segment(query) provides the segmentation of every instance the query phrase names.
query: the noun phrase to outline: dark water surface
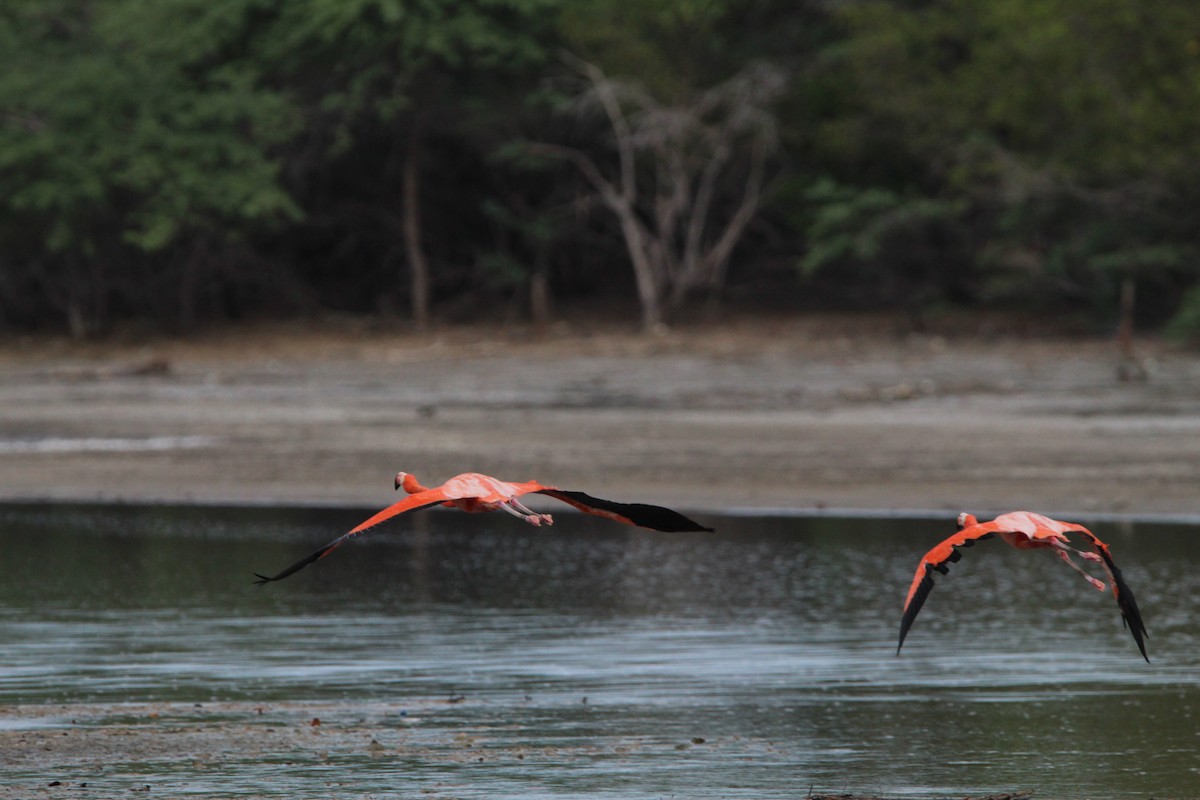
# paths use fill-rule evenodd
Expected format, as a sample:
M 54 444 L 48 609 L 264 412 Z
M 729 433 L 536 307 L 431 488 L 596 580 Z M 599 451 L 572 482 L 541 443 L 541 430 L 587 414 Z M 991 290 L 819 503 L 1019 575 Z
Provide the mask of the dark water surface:
M 323 702 L 362 715 L 380 742 L 423 736 L 430 746 L 405 757 L 369 758 L 331 753 L 318 766 L 281 766 L 280 758 L 250 759 L 218 772 L 181 763 L 162 772 L 159 795 L 361 796 L 365 793 L 469 797 L 796 798 L 813 791 L 951 797 L 1028 789 L 1045 798 L 1200 797 L 1200 629 L 1194 611 L 1200 592 L 1200 526 L 1095 522 L 1092 530 L 1110 543 L 1146 618 L 1151 665 L 1141 660 L 1109 594 L 1096 592 L 1049 554 L 1016 552 L 995 541 L 974 548 L 939 582 L 898 659 L 895 650 L 901 603 L 920 554 L 953 530 L 953 519 L 706 517 L 716 534 L 654 534 L 567 512 L 552 529 L 533 529 L 505 516 L 424 511 L 354 544 L 281 583 L 255 588 L 251 572 L 274 572 L 360 520 L 362 513 L 346 510 L 13 505 L 0 507 L 0 729 L 22 717 L 12 709 L 79 703 Z M 467 740 L 484 753 L 521 751 L 523 760 L 439 758 Z M 437 710 L 409 716 L 409 705 L 437 699 Z

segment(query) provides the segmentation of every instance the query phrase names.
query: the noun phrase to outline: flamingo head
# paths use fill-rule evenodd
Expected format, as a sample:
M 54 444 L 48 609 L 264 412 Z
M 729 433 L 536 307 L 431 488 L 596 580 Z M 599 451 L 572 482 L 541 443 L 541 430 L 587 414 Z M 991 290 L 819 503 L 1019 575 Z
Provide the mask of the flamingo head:
M 395 476 L 394 485 L 397 490 L 402 488 L 409 494 L 413 494 L 421 492 L 428 491 L 427 487 L 422 486 L 416 477 L 410 473 L 400 472 Z
M 975 516 L 966 512 L 961 512 L 957 518 L 957 526 L 959 530 L 978 524 Z

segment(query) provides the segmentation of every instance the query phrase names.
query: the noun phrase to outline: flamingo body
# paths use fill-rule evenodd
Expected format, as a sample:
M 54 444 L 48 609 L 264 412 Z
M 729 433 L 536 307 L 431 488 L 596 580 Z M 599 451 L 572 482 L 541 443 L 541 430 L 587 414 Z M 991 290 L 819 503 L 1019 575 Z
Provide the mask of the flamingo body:
M 1129 629 L 1143 657 L 1148 661 L 1144 639 L 1148 635 L 1132 592 L 1112 558 L 1110 547 L 1082 525 L 1055 520 L 1040 514 L 1026 511 L 1017 511 L 1000 515 L 992 521 L 981 523 L 972 515 L 964 513 L 958 517 L 958 531 L 929 550 L 920 561 L 908 592 L 903 609 L 897 655 L 908 632 L 934 585 L 932 572 L 948 573 L 949 565 L 961 559 L 962 555 L 958 548 L 968 547 L 996 535 L 1013 547 L 1023 550 L 1049 549 L 1055 552 L 1066 564 L 1082 574 L 1092 586 L 1102 591 L 1106 588 L 1105 583 L 1088 574 L 1070 558 L 1072 553 L 1086 560 L 1100 563 L 1108 579 L 1124 623 Z M 1075 533 L 1084 537 L 1092 547 L 1092 552 L 1082 552 L 1070 546 L 1067 533 Z
M 259 584 L 283 579 L 325 556 L 345 542 L 405 512 L 436 505 L 451 507 L 470 513 L 503 510 L 533 525 L 554 524 L 551 515 L 532 512 L 518 500 L 522 495 L 536 493 L 553 497 L 586 513 L 604 517 L 625 524 L 667 532 L 712 531 L 672 509 L 652 505 L 621 503 L 593 497 L 581 492 L 565 490 L 531 481 L 520 483 L 507 482 L 479 473 L 462 473 L 433 488 L 423 487 L 412 474 L 401 472 L 395 478 L 395 489 L 403 488 L 408 494 L 406 498 L 385 508 L 325 546 L 273 576 L 256 575 Z

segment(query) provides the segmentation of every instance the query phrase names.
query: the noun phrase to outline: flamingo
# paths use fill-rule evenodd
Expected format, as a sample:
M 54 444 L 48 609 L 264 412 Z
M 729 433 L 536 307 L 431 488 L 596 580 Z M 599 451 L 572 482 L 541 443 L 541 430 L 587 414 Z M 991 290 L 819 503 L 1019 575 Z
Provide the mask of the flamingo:
M 395 478 L 395 489 L 403 488 L 409 496 L 375 514 L 345 534 L 275 575 L 269 577 L 256 573 L 257 584 L 280 580 L 324 557 L 347 541 L 404 512 L 436 505 L 452 507 L 471 513 L 502 510 L 535 526 L 554 524 L 551 515 L 534 512 L 523 505 L 519 499 L 522 495 L 536 493 L 553 497 L 586 513 L 608 518 L 624 524 L 667 532 L 713 531 L 670 509 L 654 505 L 620 503 L 593 497 L 581 492 L 565 490 L 531 481 L 520 483 L 510 483 L 479 473 L 462 473 L 433 488 L 425 487 L 411 473 L 399 472 Z
M 1144 659 L 1149 662 L 1143 638 L 1148 635 L 1134 597 L 1113 560 L 1108 546 L 1082 525 L 1055 520 L 1034 512 L 1016 511 L 997 516 L 993 521 L 981 523 L 971 514 L 963 513 L 958 516 L 958 532 L 944 540 L 926 553 L 919 563 L 905 602 L 901 623 L 897 656 L 911 626 L 934 585 L 932 574 L 935 570 L 943 574 L 948 573 L 948 564 L 959 561 L 962 555 L 956 548 L 973 546 L 976 542 L 998 535 L 1011 546 L 1021 550 L 1050 549 L 1069 566 L 1078 572 L 1096 589 L 1105 591 L 1105 583 L 1087 573 L 1070 556 L 1074 554 L 1085 560 L 1101 563 L 1110 583 L 1124 623 L 1129 629 Z M 1067 532 L 1082 534 L 1089 541 L 1094 552 L 1079 551 L 1068 544 Z

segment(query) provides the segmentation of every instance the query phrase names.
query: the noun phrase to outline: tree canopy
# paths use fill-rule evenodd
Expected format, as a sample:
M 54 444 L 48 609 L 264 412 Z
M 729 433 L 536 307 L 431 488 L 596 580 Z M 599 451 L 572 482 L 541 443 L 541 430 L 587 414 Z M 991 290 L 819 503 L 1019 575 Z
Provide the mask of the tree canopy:
M 648 327 L 721 302 L 789 308 L 889 308 L 921 316 L 946 306 L 1048 309 L 1108 327 L 1137 286 L 1136 313 L 1143 326 L 1200 330 L 1200 227 L 1194 221 L 1200 185 L 1194 130 L 1200 99 L 1200 41 L 1195 2 L 879 0 L 835 4 L 776 0 L 217 0 L 12 0 L 0 8 L 0 330 L 65 330 L 87 336 L 128 320 L 179 330 L 213 320 L 339 312 L 423 322 L 491 314 L 534 316 L 599 300 Z

